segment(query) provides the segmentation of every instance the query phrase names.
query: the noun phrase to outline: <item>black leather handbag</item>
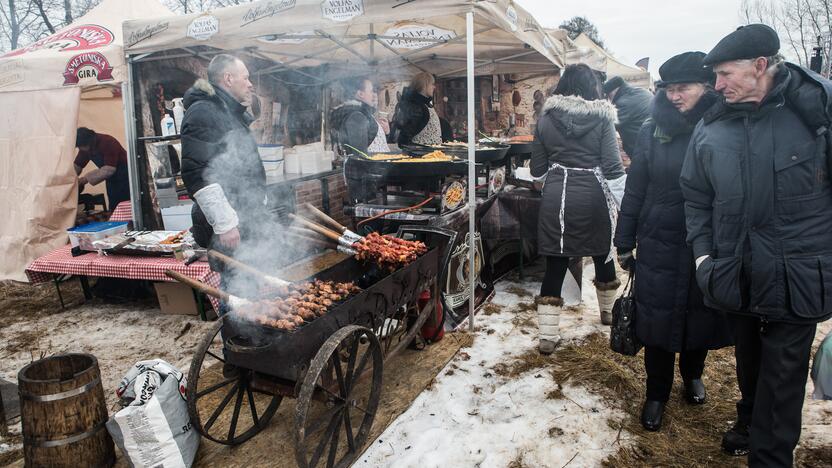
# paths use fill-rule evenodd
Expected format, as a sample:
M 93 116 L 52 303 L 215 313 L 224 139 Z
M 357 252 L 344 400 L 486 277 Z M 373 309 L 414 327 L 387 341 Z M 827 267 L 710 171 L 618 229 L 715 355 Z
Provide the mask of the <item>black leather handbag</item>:
M 630 268 L 629 278 L 622 295 L 615 300 L 612 310 L 612 321 L 610 337 L 610 348 L 617 353 L 628 356 L 635 356 L 639 352 L 643 345 L 636 336 L 635 321 L 637 317 L 636 305 L 633 292 L 634 286 L 634 268 Z

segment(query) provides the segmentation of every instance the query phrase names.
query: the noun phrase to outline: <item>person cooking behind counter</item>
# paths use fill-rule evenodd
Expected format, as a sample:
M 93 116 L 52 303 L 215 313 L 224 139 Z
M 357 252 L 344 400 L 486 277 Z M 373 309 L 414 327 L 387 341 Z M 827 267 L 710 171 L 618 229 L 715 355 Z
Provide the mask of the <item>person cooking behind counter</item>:
M 79 176 L 78 181 L 81 192 L 86 184 L 95 186 L 105 180 L 109 208 L 114 209 L 120 202 L 130 200 L 127 158 L 126 151 L 116 139 L 109 135 L 97 133 L 89 128 L 79 127 L 76 133 L 76 146 L 79 150 L 74 162 L 75 173 Z M 84 168 L 91 160 L 96 165 L 97 169 L 85 175 L 80 175 Z
M 374 115 L 377 105 L 377 95 L 374 83 L 369 78 L 363 77 L 346 80 L 343 85 L 349 99 L 332 111 L 331 122 L 334 132 L 333 138 L 341 147 L 343 154 L 352 153 L 356 150 L 366 153 L 385 152 L 391 151 L 385 138 L 390 129 L 385 119 L 376 119 Z

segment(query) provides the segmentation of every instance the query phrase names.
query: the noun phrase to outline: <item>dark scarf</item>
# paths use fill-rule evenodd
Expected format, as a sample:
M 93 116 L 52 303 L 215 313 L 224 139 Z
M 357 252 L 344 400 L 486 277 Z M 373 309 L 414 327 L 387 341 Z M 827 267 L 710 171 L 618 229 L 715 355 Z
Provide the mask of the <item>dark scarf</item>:
M 660 90 L 654 98 L 651 104 L 651 117 L 656 126 L 654 137 L 662 143 L 667 143 L 677 136 L 691 133 L 696 125 L 708 110 L 718 101 L 719 96 L 715 91 L 708 89 L 691 110 L 685 113 L 680 112 L 667 98 L 665 90 Z

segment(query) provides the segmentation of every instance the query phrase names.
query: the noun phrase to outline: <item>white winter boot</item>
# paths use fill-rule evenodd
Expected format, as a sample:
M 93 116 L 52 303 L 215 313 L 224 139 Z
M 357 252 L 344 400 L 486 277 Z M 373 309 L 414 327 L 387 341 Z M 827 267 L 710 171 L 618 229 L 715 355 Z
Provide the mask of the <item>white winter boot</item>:
M 551 354 L 559 344 L 561 340 L 559 329 L 559 322 L 561 310 L 563 306 L 563 299 L 559 297 L 536 296 L 535 301 L 537 305 L 539 332 L 539 353 L 546 355 Z
M 603 282 L 593 281 L 596 288 L 597 298 L 599 306 L 601 321 L 603 325 L 611 325 L 612 321 L 612 309 L 617 295 L 617 291 L 621 284 L 619 280 L 615 279 L 614 281 L 605 283 Z

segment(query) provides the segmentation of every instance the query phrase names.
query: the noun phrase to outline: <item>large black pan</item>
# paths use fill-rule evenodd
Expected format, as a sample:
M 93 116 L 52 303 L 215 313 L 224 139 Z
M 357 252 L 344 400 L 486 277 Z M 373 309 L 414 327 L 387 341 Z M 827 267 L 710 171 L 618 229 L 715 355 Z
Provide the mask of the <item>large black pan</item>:
M 423 155 L 438 150 L 461 159 L 467 160 L 468 154 L 468 150 L 467 146 L 449 146 L 445 145 L 429 146 L 411 144 L 409 145 L 401 145 L 401 149 L 406 153 L 416 156 Z M 505 158 L 506 154 L 509 150 L 511 146 L 498 143 L 478 143 L 475 153 L 475 161 L 478 163 L 486 163 L 499 161 Z
M 356 176 L 360 175 L 373 179 L 381 179 L 415 177 L 434 177 L 448 175 L 467 175 L 467 161 L 435 161 L 413 162 L 401 162 L 369 159 L 358 156 L 352 156 L 347 159 L 345 166 L 345 172 L 348 176 L 352 174 Z

